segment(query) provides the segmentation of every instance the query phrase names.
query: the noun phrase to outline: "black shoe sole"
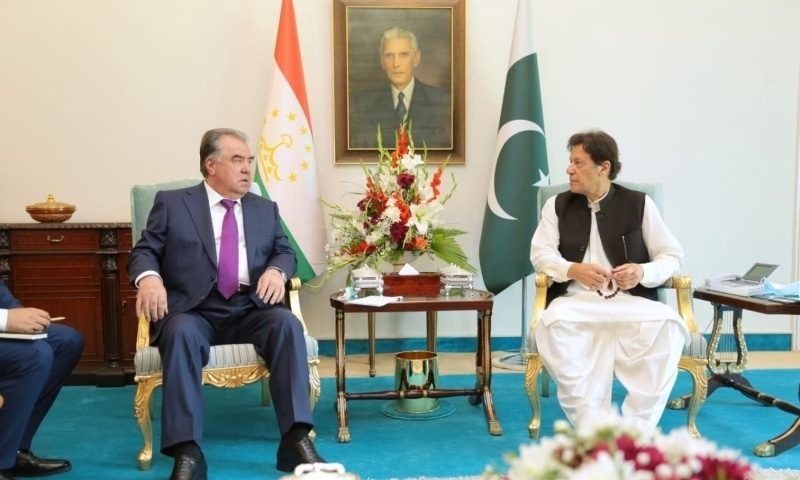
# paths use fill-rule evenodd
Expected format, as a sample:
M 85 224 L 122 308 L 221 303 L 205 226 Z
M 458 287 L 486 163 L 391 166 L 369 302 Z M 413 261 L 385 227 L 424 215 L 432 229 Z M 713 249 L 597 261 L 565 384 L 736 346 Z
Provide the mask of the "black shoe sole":
M 71 465 L 70 465 L 63 468 L 57 469 L 52 470 L 41 473 L 33 474 L 28 474 L 18 473 L 12 470 L 9 471 L 10 474 L 15 477 L 21 477 L 32 478 L 49 476 L 63 473 L 71 470 Z

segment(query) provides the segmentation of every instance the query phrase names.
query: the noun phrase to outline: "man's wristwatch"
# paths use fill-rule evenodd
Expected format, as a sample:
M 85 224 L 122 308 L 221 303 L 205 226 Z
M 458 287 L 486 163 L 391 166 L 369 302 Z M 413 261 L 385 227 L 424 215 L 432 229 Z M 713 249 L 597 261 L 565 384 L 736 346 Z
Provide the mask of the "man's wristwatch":
M 288 280 L 286 273 L 281 269 L 276 267 L 271 267 L 269 268 L 278 271 L 280 274 L 284 283 L 286 283 Z

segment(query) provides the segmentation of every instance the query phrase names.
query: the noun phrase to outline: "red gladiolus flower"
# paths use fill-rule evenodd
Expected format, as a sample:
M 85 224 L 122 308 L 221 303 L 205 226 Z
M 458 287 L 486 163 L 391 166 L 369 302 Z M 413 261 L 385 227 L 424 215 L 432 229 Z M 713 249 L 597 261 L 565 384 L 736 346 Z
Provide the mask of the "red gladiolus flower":
M 395 192 L 394 196 L 393 196 L 396 202 L 395 205 L 400 211 L 400 223 L 406 224 L 411 217 L 410 206 L 404 201 L 400 192 Z
M 414 237 L 408 242 L 404 245 L 404 250 L 424 250 L 428 248 L 429 244 L 425 238 L 421 237 Z
M 443 171 L 442 167 L 439 167 L 434 174 L 433 178 L 431 182 L 431 186 L 434 192 L 433 197 L 430 201 L 437 199 L 440 194 L 440 190 L 437 188 L 442 184 L 441 178 Z

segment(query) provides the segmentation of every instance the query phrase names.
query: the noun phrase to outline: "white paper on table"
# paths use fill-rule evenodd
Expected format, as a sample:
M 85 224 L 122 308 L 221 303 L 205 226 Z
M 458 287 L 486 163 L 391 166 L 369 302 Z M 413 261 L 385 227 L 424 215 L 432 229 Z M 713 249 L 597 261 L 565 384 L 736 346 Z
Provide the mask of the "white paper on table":
M 348 301 L 349 305 L 350 304 L 373 306 L 379 307 L 402 299 L 402 296 L 380 296 L 377 295 L 373 296 L 369 296 Z
M 410 264 L 405 264 L 398 273 L 400 275 L 418 275 L 419 273 L 418 271 L 413 268 Z

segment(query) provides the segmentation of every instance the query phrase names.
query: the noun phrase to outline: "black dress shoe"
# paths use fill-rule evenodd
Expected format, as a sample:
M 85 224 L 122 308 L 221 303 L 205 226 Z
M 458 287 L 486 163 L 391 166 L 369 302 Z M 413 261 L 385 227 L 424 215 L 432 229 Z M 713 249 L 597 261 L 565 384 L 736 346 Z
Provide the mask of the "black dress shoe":
M 207 464 L 203 455 L 199 460 L 198 460 L 186 455 L 181 455 L 176 457 L 173 469 L 171 474 L 168 480 L 207 480 Z
M 71 465 L 69 461 L 60 459 L 46 459 L 38 457 L 28 450 L 19 450 L 17 456 L 15 466 L 6 472 L 15 476 L 24 477 L 34 477 L 51 475 L 65 472 L 71 470 Z
M 317 452 L 312 442 L 307 436 L 294 443 L 282 440 L 277 451 L 277 469 L 284 472 L 293 472 L 296 467 L 301 464 L 320 463 L 327 463 Z

